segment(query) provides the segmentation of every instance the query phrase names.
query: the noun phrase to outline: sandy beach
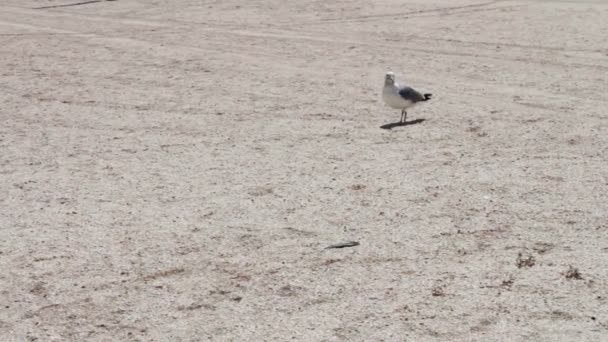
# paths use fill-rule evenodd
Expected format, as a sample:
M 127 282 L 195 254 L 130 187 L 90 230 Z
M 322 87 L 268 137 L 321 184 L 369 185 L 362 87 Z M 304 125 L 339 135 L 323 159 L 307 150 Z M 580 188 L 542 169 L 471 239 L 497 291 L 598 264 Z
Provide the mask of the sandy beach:
M 608 332 L 608 2 L 555 0 L 501 1 L 436 0 L 268 1 L 121 0 L 80 3 L 76 0 L 2 0 L 0 12 L 0 341 L 603 341 Z M 398 80 L 434 97 L 408 112 L 409 125 L 381 129 L 399 120 L 400 113 L 382 103 L 381 91 L 386 71 L 394 71 Z M 327 246 L 352 241 L 359 245 L 329 250 Z

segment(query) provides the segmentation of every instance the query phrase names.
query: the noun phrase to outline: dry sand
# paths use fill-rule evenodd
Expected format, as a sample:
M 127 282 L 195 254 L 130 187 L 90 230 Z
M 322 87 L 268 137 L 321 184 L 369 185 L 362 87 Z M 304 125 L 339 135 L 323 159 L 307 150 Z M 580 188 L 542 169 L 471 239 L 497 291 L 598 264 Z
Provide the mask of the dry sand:
M 70 4 L 66 1 L 3 0 L 0 7 L 0 330 L 1 341 L 128 341 L 432 341 L 601 341 L 608 333 L 608 1 L 362 1 L 271 1 L 120 0 L 41 9 L 33 8 Z M 379 101 L 384 72 L 390 70 L 418 90 L 434 93 L 434 100 L 409 112 L 408 119 L 426 121 L 385 131 L 379 126 L 399 120 L 399 114 Z M 329 244 L 358 240 L 360 246 L 325 250 Z

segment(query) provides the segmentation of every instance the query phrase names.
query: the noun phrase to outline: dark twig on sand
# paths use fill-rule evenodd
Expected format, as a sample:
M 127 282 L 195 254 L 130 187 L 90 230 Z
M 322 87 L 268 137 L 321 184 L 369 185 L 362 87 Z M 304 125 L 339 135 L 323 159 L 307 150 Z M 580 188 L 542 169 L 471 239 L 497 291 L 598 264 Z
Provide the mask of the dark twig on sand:
M 83 5 L 101 2 L 104 0 L 90 0 L 91 1 L 85 1 L 76 3 L 57 5 L 53 5 L 40 7 L 34 8 L 32 9 L 48 9 L 64 7 L 69 7 Z M 114 0 L 105 0 L 106 1 L 116 1 Z
M 340 243 L 332 245 L 331 245 L 325 248 L 326 249 L 335 249 L 339 248 L 352 247 L 360 245 L 360 243 L 355 241 L 352 241 L 348 242 Z

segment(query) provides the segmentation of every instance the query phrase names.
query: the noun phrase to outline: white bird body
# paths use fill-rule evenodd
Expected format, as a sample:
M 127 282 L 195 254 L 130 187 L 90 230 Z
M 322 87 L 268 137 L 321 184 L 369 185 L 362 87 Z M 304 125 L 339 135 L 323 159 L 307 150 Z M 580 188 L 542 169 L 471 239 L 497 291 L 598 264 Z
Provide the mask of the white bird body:
M 383 88 L 382 97 L 385 103 L 390 107 L 396 109 L 401 109 L 401 110 L 412 107 L 416 104 L 413 101 L 405 99 L 399 95 L 400 88 L 399 84 L 395 82 L 396 83 L 390 84 L 385 84 Z

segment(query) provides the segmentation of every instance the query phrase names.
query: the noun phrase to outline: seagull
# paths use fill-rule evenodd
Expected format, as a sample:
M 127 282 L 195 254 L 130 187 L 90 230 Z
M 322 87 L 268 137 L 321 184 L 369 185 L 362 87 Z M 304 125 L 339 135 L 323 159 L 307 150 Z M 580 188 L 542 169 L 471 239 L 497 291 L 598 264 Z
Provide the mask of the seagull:
M 412 107 L 419 102 L 427 101 L 431 99 L 432 94 L 423 94 L 408 86 L 400 86 L 395 80 L 395 74 L 392 72 L 388 72 L 385 77 L 385 81 L 382 94 L 383 99 L 386 104 L 392 108 L 402 110 L 400 123 L 405 123 L 407 114 L 406 109 Z

